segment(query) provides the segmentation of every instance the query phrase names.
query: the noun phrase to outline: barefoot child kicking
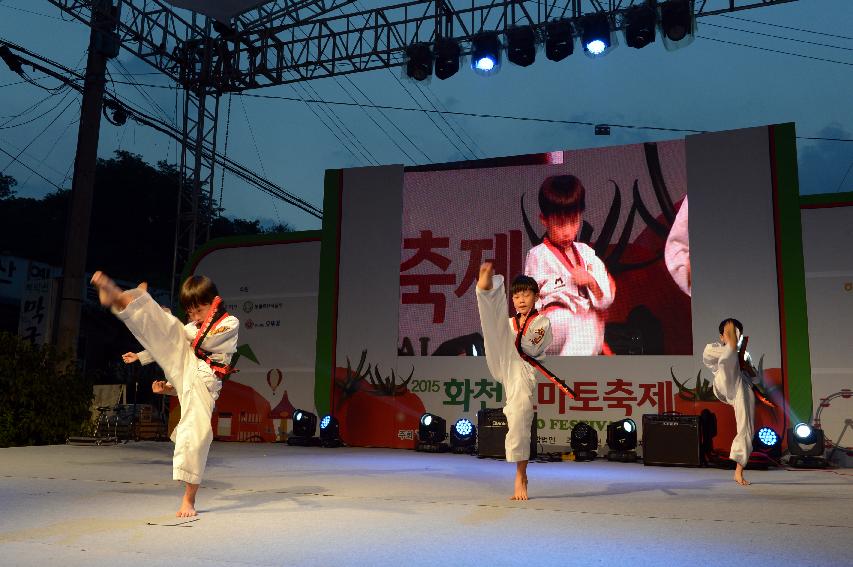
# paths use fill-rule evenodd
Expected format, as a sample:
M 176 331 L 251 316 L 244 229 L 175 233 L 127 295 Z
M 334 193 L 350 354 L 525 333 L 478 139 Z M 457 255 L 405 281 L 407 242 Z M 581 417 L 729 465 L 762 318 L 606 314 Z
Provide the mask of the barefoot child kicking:
M 719 324 L 720 341 L 706 345 L 703 354 L 703 362 L 714 373 L 713 390 L 719 400 L 733 406 L 737 430 L 732 444 L 729 458 L 736 463 L 734 479 L 738 484 L 745 486 L 751 484 L 743 477 L 743 471 L 751 455 L 754 431 L 755 401 L 756 396 L 764 403 L 771 405 L 754 387 L 751 378 L 756 373 L 748 361 L 745 349 L 738 351 L 743 331 L 743 325 L 736 319 L 728 318 Z
M 173 478 L 186 484 L 184 497 L 176 517 L 196 516 L 195 498 L 202 479 L 213 435 L 211 425 L 213 407 L 222 386 L 222 378 L 232 372 L 229 363 L 236 350 L 239 321 L 226 313 L 216 287 L 208 277 L 192 276 L 182 283 L 179 300 L 191 321 L 186 325 L 160 307 L 147 292 L 147 286 L 143 283 L 137 288 L 123 291 L 103 272 L 97 271 L 91 281 L 99 292 L 100 302 L 120 318 L 145 349 L 139 353 L 127 353 L 122 357 L 127 364 L 139 360 L 143 365 L 154 361 L 163 369 L 167 380 L 153 382 L 153 392 L 178 396 L 181 409 L 181 418 L 172 435 L 175 446 L 173 462 Z
M 538 297 L 538 284 L 532 278 L 522 275 L 514 279 L 510 291 L 517 316 L 507 318 L 506 294 L 502 275 L 495 275 L 492 263 L 486 262 L 481 266 L 476 291 L 477 300 L 484 340 L 487 364 L 492 376 L 503 385 L 506 395 L 504 413 L 507 419 L 508 429 L 505 444 L 507 462 L 516 462 L 516 474 L 513 500 L 528 500 L 528 481 L 526 471 L 530 455 L 531 435 L 531 424 L 533 417 L 533 397 L 536 385 L 536 371 L 532 365 L 524 360 L 518 350 L 516 340 L 520 337 L 520 348 L 528 358 L 541 359 L 552 339 L 550 322 L 547 317 L 537 314 L 534 306 Z

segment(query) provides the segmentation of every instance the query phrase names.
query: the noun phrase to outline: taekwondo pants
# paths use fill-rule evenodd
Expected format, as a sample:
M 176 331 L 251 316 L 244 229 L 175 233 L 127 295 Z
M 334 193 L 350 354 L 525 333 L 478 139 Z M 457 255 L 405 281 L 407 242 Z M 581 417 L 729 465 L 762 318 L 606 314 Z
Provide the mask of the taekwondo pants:
M 755 398 L 750 385 L 742 378 L 739 369 L 736 365 L 733 372 L 716 372 L 714 380 L 714 391 L 718 398 L 733 406 L 736 423 L 736 434 L 732 442 L 729 458 L 745 467 L 752 452 L 754 430 Z M 730 356 L 738 356 L 732 350 Z
M 194 355 L 183 325 L 177 318 L 165 312 L 147 293 L 137 289 L 127 290 L 134 298 L 123 311 L 115 312 L 164 372 L 169 383 L 175 388 L 181 407 L 181 418 L 172 435 L 175 446 L 173 462 L 173 479 L 193 484 L 201 484 L 213 435 L 211 425 L 212 412 L 221 384 L 207 364 Z
M 508 431 L 505 442 L 506 462 L 526 461 L 530 459 L 531 425 L 533 417 L 533 398 L 536 382 L 533 368 L 522 360 L 515 347 L 514 335 L 510 330 L 510 324 L 507 312 L 507 302 L 503 284 L 486 291 L 477 289 L 477 299 L 483 333 L 487 364 L 492 375 L 503 387 L 506 393 L 506 402 L 503 410 L 507 419 Z

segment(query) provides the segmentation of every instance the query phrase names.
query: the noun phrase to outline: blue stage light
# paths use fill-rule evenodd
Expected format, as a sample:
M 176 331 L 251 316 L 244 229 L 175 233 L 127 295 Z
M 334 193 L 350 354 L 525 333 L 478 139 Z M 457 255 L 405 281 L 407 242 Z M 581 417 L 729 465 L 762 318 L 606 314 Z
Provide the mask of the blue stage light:
M 497 34 L 492 32 L 486 32 L 475 36 L 472 40 L 471 64 L 474 71 L 481 75 L 490 75 L 495 73 L 499 70 L 501 61 L 501 45 Z
M 584 17 L 581 21 L 580 25 L 582 29 L 582 44 L 586 53 L 592 56 L 598 56 L 607 53 L 613 44 L 613 40 L 611 33 L 610 19 L 606 13 L 598 12 Z
M 331 416 L 327 415 L 322 418 L 322 419 L 320 423 L 320 428 L 321 430 L 326 429 L 331 421 Z
M 465 437 L 469 436 L 473 431 L 474 426 L 470 420 L 466 419 L 460 419 L 455 423 L 454 427 L 456 431 L 460 436 Z
M 596 55 L 600 55 L 605 51 L 607 47 L 607 43 L 600 39 L 595 39 L 586 44 L 586 48 L 591 54 Z
M 777 433 L 772 429 L 768 427 L 762 427 L 758 432 L 758 437 L 759 441 L 769 448 L 773 447 L 779 442 L 779 438 Z
M 454 453 L 473 453 L 476 445 L 476 428 L 470 419 L 462 418 L 456 421 L 451 431 L 450 440 L 450 446 Z

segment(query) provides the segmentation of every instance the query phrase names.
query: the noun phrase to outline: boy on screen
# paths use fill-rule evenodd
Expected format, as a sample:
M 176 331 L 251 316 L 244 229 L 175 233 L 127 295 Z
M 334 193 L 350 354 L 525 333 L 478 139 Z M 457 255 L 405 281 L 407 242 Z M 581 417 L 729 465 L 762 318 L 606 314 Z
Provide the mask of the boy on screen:
M 538 284 L 531 278 L 523 275 L 516 277 L 512 284 L 510 291 L 516 315 L 508 318 L 503 276 L 495 275 L 492 263 L 486 262 L 481 266 L 476 289 L 476 294 L 484 341 L 487 365 L 494 379 L 502 384 L 506 394 L 504 413 L 507 419 L 508 432 L 505 440 L 506 462 L 516 462 L 516 473 L 513 500 L 528 500 L 527 465 L 530 457 L 531 427 L 533 416 L 533 398 L 536 387 L 536 370 L 523 356 L 534 362 L 544 357 L 545 350 L 551 342 L 551 326 L 548 318 L 537 313 L 534 307 L 538 293 Z
M 539 218 L 547 232 L 543 242 L 529 250 L 526 260 L 524 272 L 536 280 L 540 289 L 537 308 L 551 320 L 554 340 L 547 354 L 580 356 L 601 354 L 604 346 L 604 312 L 614 301 L 614 286 L 603 262 L 588 245 L 575 241 L 582 222 L 582 214 L 585 208 L 585 189 L 577 177 L 570 175 L 560 175 L 546 178 L 540 188 L 538 198 L 540 210 Z

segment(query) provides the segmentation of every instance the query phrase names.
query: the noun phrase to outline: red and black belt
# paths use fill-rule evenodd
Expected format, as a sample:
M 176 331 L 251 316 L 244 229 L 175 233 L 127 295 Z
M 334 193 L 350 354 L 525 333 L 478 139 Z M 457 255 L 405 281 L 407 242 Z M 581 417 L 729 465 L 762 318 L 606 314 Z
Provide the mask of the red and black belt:
M 525 353 L 521 345 L 521 340 L 528 328 L 532 320 L 539 314 L 534 308 L 528 315 L 524 325 L 519 325 L 520 314 L 515 315 L 515 323 L 516 333 L 515 346 L 518 353 L 521 358 L 536 369 L 552 382 L 571 399 L 576 399 L 576 395 L 571 387 L 563 380 L 557 376 L 534 358 Z
M 207 315 L 200 327 L 195 338 L 192 343 L 193 353 L 200 359 L 204 361 L 210 366 L 214 373 L 218 378 L 223 379 L 232 374 L 238 372 L 232 366 L 210 359 L 211 352 L 206 351 L 201 348 L 201 344 L 208 334 L 220 324 L 229 315 L 222 304 L 222 297 L 216 296 Z

